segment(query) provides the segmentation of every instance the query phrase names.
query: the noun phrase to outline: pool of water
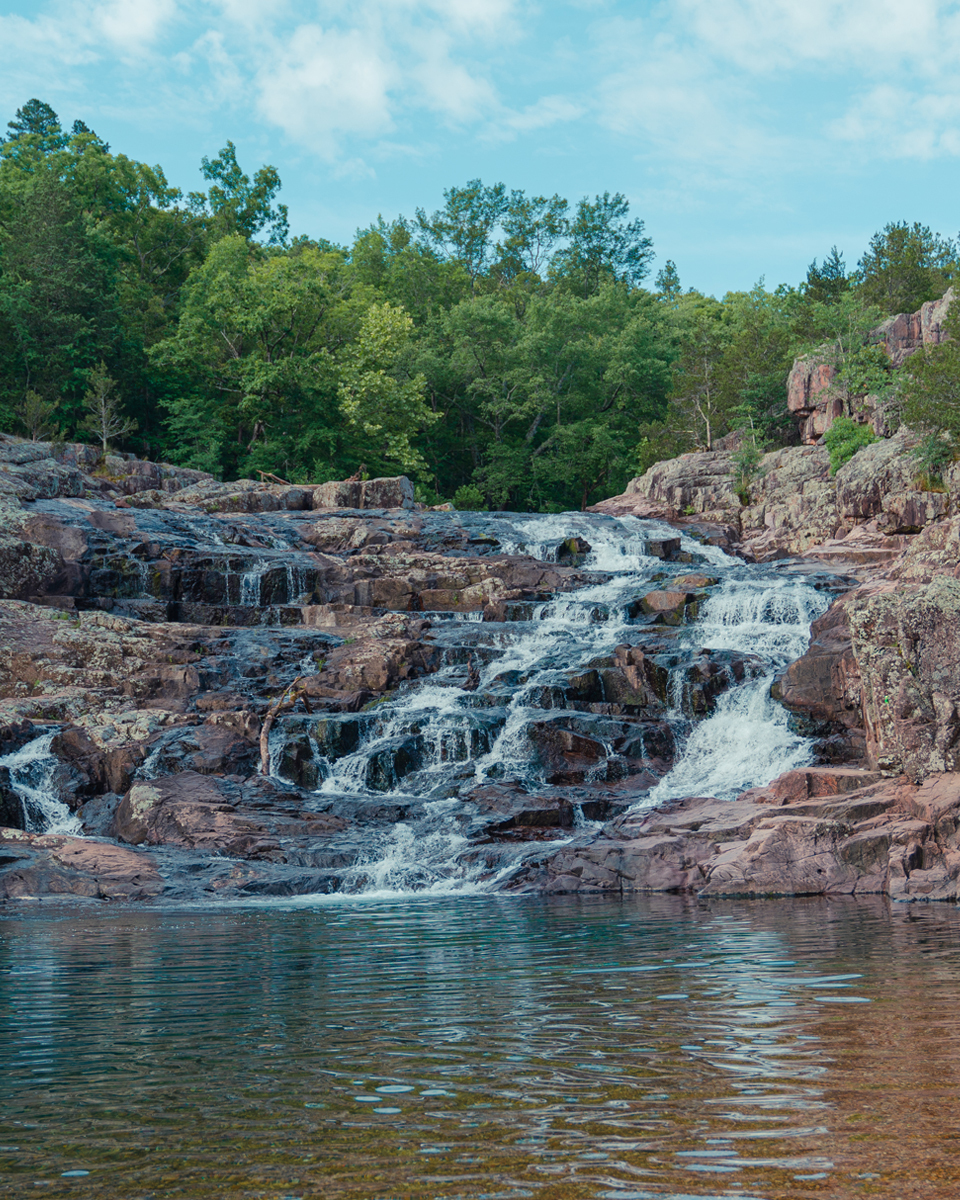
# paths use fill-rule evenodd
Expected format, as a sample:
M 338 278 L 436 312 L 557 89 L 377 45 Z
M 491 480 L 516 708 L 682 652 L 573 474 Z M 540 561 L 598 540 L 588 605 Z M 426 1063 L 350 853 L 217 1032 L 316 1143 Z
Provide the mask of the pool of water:
M 679 898 L 432 898 L 164 911 L 7 908 L 0 916 L 0 1194 L 140 1200 L 150 1197 L 345 1197 L 367 1200 L 438 1197 L 638 1200 L 651 1198 L 946 1197 L 960 1196 L 960 913 L 949 907 L 889 906 L 880 901 L 701 902 Z

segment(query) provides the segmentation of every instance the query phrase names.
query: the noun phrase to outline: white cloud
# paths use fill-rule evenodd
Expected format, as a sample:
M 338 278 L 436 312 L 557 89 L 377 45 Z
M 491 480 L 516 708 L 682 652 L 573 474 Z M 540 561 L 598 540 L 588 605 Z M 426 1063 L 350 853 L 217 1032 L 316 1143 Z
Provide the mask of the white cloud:
M 329 157 L 334 157 L 341 134 L 352 134 L 370 138 L 391 130 L 392 120 L 389 91 L 398 81 L 397 70 L 375 38 L 358 30 L 325 29 L 317 25 L 302 25 L 284 43 L 275 48 L 256 73 L 257 107 L 262 116 L 294 139 Z
M 99 33 L 113 48 L 126 55 L 138 55 L 147 51 L 177 14 L 176 0 L 108 0 L 90 10 L 89 32 L 93 34 Z M 78 9 L 76 20 L 80 23 L 84 9 Z
M 960 155 L 960 90 L 949 93 L 932 92 L 917 94 L 905 88 L 884 84 L 875 87 L 857 99 L 845 114 L 830 125 L 830 134 L 839 140 L 880 153 L 886 157 L 921 160 Z
M 733 63 L 750 74 L 763 73 L 809 64 L 869 64 L 886 69 L 893 63 L 925 56 L 935 49 L 948 11 L 956 6 L 935 0 L 913 0 L 909 7 L 898 0 L 759 0 L 674 0 L 674 29 L 685 29 L 708 53 Z
M 559 95 L 548 95 L 518 111 L 505 110 L 495 118 L 481 136 L 482 140 L 489 143 L 507 142 L 515 140 L 520 136 L 546 129 L 558 124 L 575 121 L 584 116 L 588 109 L 584 104 Z

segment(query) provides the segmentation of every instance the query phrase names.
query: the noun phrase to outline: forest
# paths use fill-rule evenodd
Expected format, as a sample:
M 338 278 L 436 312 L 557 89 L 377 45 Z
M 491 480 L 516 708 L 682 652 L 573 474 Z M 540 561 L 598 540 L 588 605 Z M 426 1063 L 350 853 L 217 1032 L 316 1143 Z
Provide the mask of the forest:
M 279 175 L 270 165 L 245 173 L 232 142 L 200 164 L 205 189 L 185 194 L 169 184 L 163 170 L 116 153 L 80 119 L 66 130 L 50 105 L 34 98 L 16 112 L 0 145 L 0 430 L 38 439 L 81 440 L 234 478 L 268 472 L 290 482 L 406 473 L 425 503 L 543 511 L 580 508 L 622 490 L 627 480 L 660 459 L 713 446 L 724 434 L 743 428 L 747 455 L 788 443 L 795 434 L 786 412 L 786 377 L 796 354 L 827 345 L 850 392 L 890 390 L 890 363 L 868 334 L 889 313 L 908 312 L 943 294 L 958 270 L 958 244 L 917 222 L 893 221 L 876 233 L 851 269 L 836 246 L 812 263 L 801 282 L 712 297 L 682 286 L 672 260 L 657 266 L 653 244 L 621 193 L 606 191 L 571 202 L 474 180 L 447 189 L 437 210 L 379 219 L 343 247 L 317 236 L 291 236 Z M 942 355 L 927 372 L 925 412 L 936 412 L 944 387 L 959 393 L 960 364 Z

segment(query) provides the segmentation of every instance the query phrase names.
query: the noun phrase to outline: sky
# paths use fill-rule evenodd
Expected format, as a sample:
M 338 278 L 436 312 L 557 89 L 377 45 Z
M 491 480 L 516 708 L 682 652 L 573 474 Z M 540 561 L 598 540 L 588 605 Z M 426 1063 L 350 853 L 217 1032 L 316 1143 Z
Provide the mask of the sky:
M 892 220 L 920 221 L 946 237 L 956 237 L 960 220 L 956 200 L 960 145 L 960 3 L 892 0 L 634 0 L 351 0 L 37 0 L 0 4 L 0 130 L 32 96 L 52 104 L 66 127 L 80 117 L 119 153 L 162 166 L 170 182 L 187 191 L 203 187 L 199 161 L 232 140 L 248 174 L 267 162 L 279 170 L 293 233 L 345 243 L 372 221 L 441 207 L 444 189 L 476 179 L 572 201 L 606 191 L 624 193 L 655 245 L 654 272 L 672 258 L 683 285 L 721 296 L 727 291 L 801 281 L 811 260 L 838 246 L 852 269 L 874 233 Z

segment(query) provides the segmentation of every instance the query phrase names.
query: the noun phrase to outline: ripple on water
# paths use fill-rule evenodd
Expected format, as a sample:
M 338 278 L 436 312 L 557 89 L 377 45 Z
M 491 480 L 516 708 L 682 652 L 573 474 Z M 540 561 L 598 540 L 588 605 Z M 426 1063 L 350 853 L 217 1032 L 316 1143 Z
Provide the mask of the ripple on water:
M 860 1195 L 946 1197 L 960 1194 L 951 1115 L 959 1070 L 960 915 L 951 909 L 891 910 L 868 901 L 787 901 L 766 905 L 657 897 L 627 901 L 466 899 L 221 911 L 73 913 L 5 911 L 0 919 L 4 1102 L 0 1123 L 0 1196 L 69 1186 L 71 1196 L 124 1200 L 145 1196 L 473 1197 L 520 1194 L 552 1200 L 614 1196 L 847 1200 Z

